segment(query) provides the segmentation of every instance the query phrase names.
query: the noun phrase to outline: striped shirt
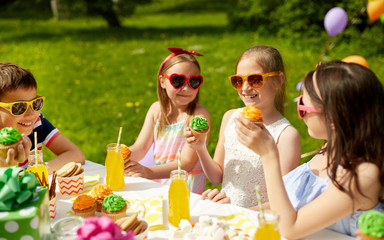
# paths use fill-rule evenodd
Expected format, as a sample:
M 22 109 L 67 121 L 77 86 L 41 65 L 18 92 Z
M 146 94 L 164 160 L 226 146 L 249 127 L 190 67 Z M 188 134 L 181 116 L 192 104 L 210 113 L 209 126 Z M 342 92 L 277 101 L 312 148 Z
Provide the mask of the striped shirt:
M 38 150 L 42 150 L 42 145 L 44 145 L 48 148 L 51 143 L 60 133 L 58 129 L 56 128 L 40 113 L 40 115 L 33 127 L 33 129 L 32 133 L 28 136 L 32 143 L 32 145 L 31 150 L 35 149 L 34 142 L 34 132 L 37 132 L 37 146 Z M 28 161 L 27 158 L 23 163 L 19 163 L 19 167 L 27 168 L 28 164 L 27 165 Z
M 157 121 L 155 126 L 154 135 L 155 142 L 154 143 L 154 159 L 156 165 L 160 165 L 172 162 L 177 161 L 179 149 L 182 150 L 186 142 L 184 134 L 186 127 L 184 121 L 169 125 L 165 125 L 161 132 L 157 136 L 157 129 L 160 121 Z M 203 171 L 199 160 L 196 165 L 188 175 L 188 184 L 190 191 L 196 193 L 200 194 L 205 190 L 206 177 Z M 159 179 L 155 181 L 170 185 L 171 180 L 168 178 L 166 179 Z

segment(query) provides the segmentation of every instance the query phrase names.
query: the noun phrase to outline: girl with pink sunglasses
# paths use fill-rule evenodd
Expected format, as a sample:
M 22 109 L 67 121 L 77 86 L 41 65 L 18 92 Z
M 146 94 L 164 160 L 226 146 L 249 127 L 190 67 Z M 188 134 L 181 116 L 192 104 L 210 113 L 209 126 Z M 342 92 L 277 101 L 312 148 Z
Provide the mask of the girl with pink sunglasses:
M 172 53 L 161 63 L 157 81 L 157 87 L 158 101 L 152 104 L 148 111 L 141 131 L 135 143 L 129 147 L 131 152 L 130 161 L 126 161 L 125 166 L 125 176 L 138 176 L 150 179 L 155 179 L 160 182 L 166 184 L 170 184 L 170 171 L 177 169 L 177 165 L 178 151 L 181 150 L 181 168 L 189 172 L 188 181 L 191 192 L 198 193 L 202 193 L 205 187 L 206 178 L 194 149 L 185 144 L 184 132 L 191 119 L 195 116 L 201 116 L 207 119 L 210 126 L 210 116 L 208 111 L 205 107 L 198 103 L 199 89 L 203 82 L 203 78 L 200 74 L 200 65 L 194 56 L 203 56 L 197 52 L 185 50 L 180 48 L 168 48 Z M 144 166 L 138 163 L 146 154 L 153 144 L 153 150 L 155 166 Z
M 325 140 L 322 150 L 308 162 L 303 164 L 283 177 L 280 171 L 279 153 L 271 135 L 264 127 L 257 127 L 244 118 L 239 118 L 236 122 L 236 130 L 240 142 L 260 155 L 264 169 L 270 205 L 271 209 L 277 212 L 280 217 L 279 227 L 282 236 L 289 239 L 295 239 L 304 237 L 321 229 L 325 228 L 348 235 L 354 236 L 358 228 L 358 220 L 360 215 L 366 211 L 372 209 L 384 212 L 384 202 L 383 198 L 384 188 L 384 114 L 384 92 L 383 87 L 376 75 L 369 69 L 357 64 L 340 62 L 333 62 L 321 65 L 314 71 L 305 76 L 303 96 L 299 98 L 298 107 L 299 116 L 303 119 L 308 128 L 308 132 L 311 137 Z

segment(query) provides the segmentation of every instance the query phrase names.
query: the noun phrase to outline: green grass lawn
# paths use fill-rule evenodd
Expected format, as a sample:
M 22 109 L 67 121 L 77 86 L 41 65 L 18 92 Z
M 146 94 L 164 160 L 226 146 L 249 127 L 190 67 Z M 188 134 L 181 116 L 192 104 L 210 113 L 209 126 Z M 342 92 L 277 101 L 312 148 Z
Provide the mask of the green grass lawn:
M 233 74 L 237 59 L 244 50 L 253 45 L 262 44 L 273 46 L 279 49 L 286 63 L 288 87 L 288 97 L 286 116 L 301 134 L 303 152 L 314 150 L 321 142 L 309 138 L 305 125 L 298 117 L 293 99 L 299 95 L 295 85 L 309 70 L 313 70 L 327 39 L 326 34 L 322 33 L 314 39 L 306 39 L 294 42 L 288 39 L 282 39 L 251 31 L 231 31 L 227 26 L 226 15 L 221 11 L 183 12 L 162 8 L 157 9 L 149 6 L 140 8 L 132 17 L 124 19 L 122 29 L 108 29 L 104 21 L 96 18 L 73 19 L 57 22 L 53 20 L 34 20 L 0 19 L 0 61 L 11 61 L 31 70 L 38 81 L 38 94 L 46 96 L 47 101 L 43 113 L 61 132 L 81 148 L 87 159 L 103 164 L 106 156 L 106 145 L 117 140 L 119 126 L 123 126 L 122 143 L 129 145 L 133 144 L 140 131 L 146 113 L 150 105 L 157 99 L 156 90 L 156 82 L 159 65 L 169 52 L 166 47 L 180 47 L 201 52 L 205 56 L 197 58 L 201 65 L 205 81 L 200 94 L 200 102 L 210 111 L 212 119 L 212 130 L 208 151 L 213 155 L 223 114 L 229 109 L 244 106 L 236 92 L 230 86 L 226 76 Z M 328 54 L 329 58 L 340 59 L 350 55 L 365 55 L 352 46 L 339 42 Z M 382 80 L 384 71 L 384 58 L 374 56 L 367 58 L 371 68 Z M 54 156 L 45 150 L 45 161 L 50 159 Z

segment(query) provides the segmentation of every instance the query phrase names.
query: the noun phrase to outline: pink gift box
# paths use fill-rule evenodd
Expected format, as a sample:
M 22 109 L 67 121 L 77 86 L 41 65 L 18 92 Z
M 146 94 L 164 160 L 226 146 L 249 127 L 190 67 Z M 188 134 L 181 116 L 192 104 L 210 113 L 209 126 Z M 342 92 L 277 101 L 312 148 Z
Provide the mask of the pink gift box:
M 69 195 L 76 194 L 84 190 L 84 174 L 82 173 L 80 174 L 75 176 L 67 177 L 57 177 L 57 180 L 59 185 L 60 193 L 63 195 Z

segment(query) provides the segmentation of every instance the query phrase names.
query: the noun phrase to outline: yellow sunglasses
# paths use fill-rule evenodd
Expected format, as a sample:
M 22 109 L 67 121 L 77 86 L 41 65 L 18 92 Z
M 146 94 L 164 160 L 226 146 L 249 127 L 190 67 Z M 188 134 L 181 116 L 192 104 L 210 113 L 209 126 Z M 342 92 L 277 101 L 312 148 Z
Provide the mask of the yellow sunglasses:
M 229 76 L 229 78 L 231 85 L 234 89 L 238 90 L 242 89 L 243 86 L 245 81 L 247 81 L 249 86 L 254 89 L 260 89 L 264 86 L 265 78 L 278 75 L 281 73 L 278 71 L 274 71 L 276 72 L 271 72 L 262 74 L 260 73 L 250 74 L 246 76 L 236 75 Z
M 29 106 L 31 106 L 32 110 L 35 112 L 36 112 L 40 111 L 43 107 L 45 99 L 45 97 L 41 96 L 38 97 L 30 101 L 21 101 L 9 103 L 6 103 L 0 102 L 0 106 L 3 107 L 8 107 L 10 111 L 10 113 L 14 116 L 19 116 L 25 114 Z

